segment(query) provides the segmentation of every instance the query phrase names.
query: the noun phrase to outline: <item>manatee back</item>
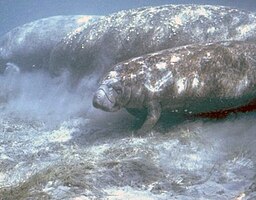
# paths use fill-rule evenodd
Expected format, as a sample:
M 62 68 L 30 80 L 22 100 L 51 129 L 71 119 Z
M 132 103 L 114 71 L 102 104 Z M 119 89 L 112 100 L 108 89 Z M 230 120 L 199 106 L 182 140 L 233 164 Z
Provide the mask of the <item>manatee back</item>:
M 81 32 L 71 37 L 61 41 L 54 49 L 51 55 L 51 70 L 58 72 L 64 67 L 68 67 L 70 71 L 72 71 L 78 75 L 88 74 L 100 68 L 102 73 L 109 70 L 110 67 L 118 62 L 134 57 L 164 49 L 194 43 L 213 42 L 227 40 L 255 40 L 256 19 L 254 14 L 230 8 L 218 6 L 184 5 L 166 5 L 168 6 L 148 7 L 121 11 L 108 16 L 104 17 L 95 23 L 93 23 Z
M 88 23 L 94 16 L 78 15 L 69 15 L 65 16 L 55 16 L 47 18 L 40 19 L 23 25 L 15 28 L 10 31 L 4 35 L 0 39 L 0 59 L 3 66 L 6 63 L 11 62 L 17 64 L 23 70 L 30 70 L 33 68 L 38 68 L 43 66 L 48 68 L 49 62 L 50 53 L 54 46 L 65 36 L 80 27 Z

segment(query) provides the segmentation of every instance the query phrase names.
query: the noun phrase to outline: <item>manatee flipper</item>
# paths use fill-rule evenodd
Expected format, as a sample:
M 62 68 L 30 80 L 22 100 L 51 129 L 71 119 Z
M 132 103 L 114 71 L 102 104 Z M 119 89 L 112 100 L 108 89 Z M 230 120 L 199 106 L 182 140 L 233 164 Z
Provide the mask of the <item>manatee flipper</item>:
M 147 116 L 147 112 L 146 109 L 142 109 L 130 108 L 126 108 L 127 112 L 134 116 L 135 117 L 139 119 L 143 119 L 144 122 Z
M 136 130 L 140 128 L 143 124 L 144 123 L 147 116 L 147 110 L 145 109 L 140 109 L 130 108 L 126 108 L 127 112 L 135 117 L 135 121 L 133 125 L 133 128 L 137 129 Z
M 143 134 L 151 130 L 155 125 L 159 119 L 161 115 L 161 105 L 157 102 L 149 102 L 147 106 L 147 108 L 148 112 L 147 117 L 141 128 L 139 129 L 137 133 L 140 135 L 141 134 Z

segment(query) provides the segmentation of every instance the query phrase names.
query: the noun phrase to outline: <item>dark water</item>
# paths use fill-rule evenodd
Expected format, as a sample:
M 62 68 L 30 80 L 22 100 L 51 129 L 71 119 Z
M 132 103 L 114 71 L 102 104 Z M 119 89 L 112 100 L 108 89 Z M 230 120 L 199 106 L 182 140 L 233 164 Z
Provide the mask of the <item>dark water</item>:
M 89 96 L 88 85 L 95 83 L 85 79 L 72 91 L 68 88 L 69 80 L 65 75 L 53 78 L 41 73 L 34 73 L 0 75 L 0 199 L 71 199 L 75 200 L 100 199 L 141 199 L 178 199 L 182 200 L 205 199 L 232 199 L 236 200 L 249 199 L 256 199 L 256 114 L 233 116 L 225 120 L 214 121 L 183 121 L 165 129 L 159 123 L 153 132 L 141 137 L 134 135 L 134 118 L 124 111 L 116 113 L 105 113 L 93 108 Z M 171 3 L 184 3 L 213 4 L 212 1 L 115 1 L 67 1 L 47 0 L 43 1 L 31 0 L 16 1 L 12 0 L 1 0 L 0 5 L 0 35 L 18 25 L 43 17 L 66 14 L 104 15 L 123 9 L 139 7 L 147 5 L 157 5 Z M 228 5 L 250 10 L 256 10 L 256 1 L 214 1 L 215 4 Z M 5 102 L 5 94 L 9 100 Z

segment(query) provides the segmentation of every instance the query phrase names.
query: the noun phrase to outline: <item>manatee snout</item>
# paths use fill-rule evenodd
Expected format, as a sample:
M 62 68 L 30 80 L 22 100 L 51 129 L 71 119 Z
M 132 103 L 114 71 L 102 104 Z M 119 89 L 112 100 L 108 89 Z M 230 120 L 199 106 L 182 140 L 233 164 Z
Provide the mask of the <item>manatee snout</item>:
M 113 112 L 118 110 L 116 106 L 115 107 L 116 100 L 115 98 L 116 94 L 114 90 L 112 89 L 107 88 L 106 86 L 103 86 L 99 88 L 94 95 L 93 100 L 93 106 L 96 108 L 101 109 L 108 112 Z
M 99 89 L 98 89 L 93 98 L 93 106 L 96 108 L 102 108 L 103 106 L 105 97 L 103 96 L 105 96 L 105 92 L 103 90 Z

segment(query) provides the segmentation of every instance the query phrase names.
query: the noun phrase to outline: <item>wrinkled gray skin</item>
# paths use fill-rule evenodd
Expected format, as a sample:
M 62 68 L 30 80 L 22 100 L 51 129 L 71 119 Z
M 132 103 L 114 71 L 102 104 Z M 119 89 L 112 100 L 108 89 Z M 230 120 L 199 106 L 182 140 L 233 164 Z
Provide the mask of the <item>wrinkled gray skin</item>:
M 95 16 L 77 15 L 73 16 L 69 16 L 56 16 L 37 20 L 23 25 L 15 28 L 10 31 L 4 35 L 0 39 L 0 72 L 4 72 L 7 63 L 11 63 L 19 67 L 21 71 L 30 70 L 34 68 L 36 69 L 44 67 L 48 67 L 49 63 L 50 52 L 53 48 L 62 38 L 68 34 L 72 34 L 75 30 L 80 31 L 79 26 L 81 28 L 90 22 L 98 18 Z
M 117 64 L 103 79 L 100 86 L 96 92 L 93 101 L 94 107 L 99 108 L 105 111 L 113 112 L 123 108 L 141 111 L 147 110 L 147 117 L 139 132 L 142 133 L 151 130 L 157 122 L 160 117 L 161 113 L 165 111 L 188 115 L 239 106 L 247 104 L 256 97 L 256 45 L 248 42 L 225 42 L 202 45 L 204 44 L 198 44 L 165 50 L 133 59 Z
M 231 40 L 255 40 L 256 24 L 256 19 L 255 14 L 230 8 L 218 6 L 196 5 L 165 5 L 167 6 L 148 7 L 121 11 L 102 18 L 98 21 L 92 24 L 82 31 L 70 37 L 64 38 L 52 51 L 50 62 L 50 67 L 53 72 L 57 74 L 67 68 L 78 77 L 88 73 L 84 73 L 89 71 L 93 72 L 97 71 L 98 76 L 105 73 L 115 64 L 122 61 L 149 53 L 169 48 L 195 43 L 213 42 Z

